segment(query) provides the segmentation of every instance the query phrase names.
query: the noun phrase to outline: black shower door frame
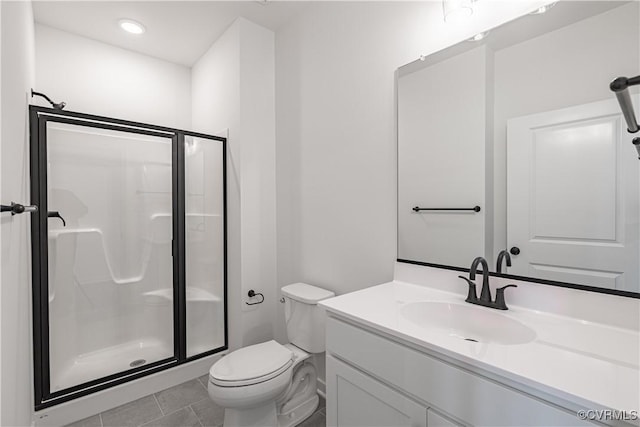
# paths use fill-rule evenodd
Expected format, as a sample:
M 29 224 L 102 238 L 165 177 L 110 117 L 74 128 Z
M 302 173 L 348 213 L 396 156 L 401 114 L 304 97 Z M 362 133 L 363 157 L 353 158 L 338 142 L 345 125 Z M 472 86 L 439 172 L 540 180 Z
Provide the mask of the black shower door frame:
M 33 348 L 35 411 L 40 410 L 143 377 L 166 369 L 184 364 L 228 349 L 227 280 L 227 200 L 226 161 L 227 139 L 223 137 L 101 116 L 36 106 L 30 106 L 30 163 L 31 203 L 39 208 L 31 217 L 32 273 Z M 167 138 L 172 140 L 172 215 L 173 303 L 174 355 L 168 358 L 90 381 L 51 393 L 50 388 L 48 248 L 47 165 L 47 122 L 53 122 Z M 186 136 L 218 141 L 222 144 L 223 202 L 223 273 L 224 345 L 187 358 L 186 323 L 185 195 L 185 154 L 184 145 Z

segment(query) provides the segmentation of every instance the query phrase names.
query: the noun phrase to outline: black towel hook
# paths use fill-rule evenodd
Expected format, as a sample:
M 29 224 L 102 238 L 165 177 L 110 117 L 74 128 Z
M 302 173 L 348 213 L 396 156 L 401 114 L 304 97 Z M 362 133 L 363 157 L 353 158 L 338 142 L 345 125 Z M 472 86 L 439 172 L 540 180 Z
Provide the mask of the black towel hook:
M 263 303 L 265 298 L 264 299 L 264 295 L 261 293 L 257 293 L 252 289 L 253 290 L 249 290 L 247 295 L 251 298 L 258 296 L 262 297 L 261 298 L 261 300 L 257 302 L 252 303 L 246 302 L 247 305 L 257 305 Z

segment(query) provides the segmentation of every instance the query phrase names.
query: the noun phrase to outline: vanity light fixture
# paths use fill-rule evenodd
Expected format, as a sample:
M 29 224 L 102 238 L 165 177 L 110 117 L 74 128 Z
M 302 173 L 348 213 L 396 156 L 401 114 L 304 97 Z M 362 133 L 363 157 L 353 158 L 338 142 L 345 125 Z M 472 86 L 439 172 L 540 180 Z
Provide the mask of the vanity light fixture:
M 529 13 L 532 15 L 534 15 L 543 14 L 550 10 L 556 3 L 557 2 L 553 2 L 553 3 L 548 4 L 540 7 L 534 11 Z
M 477 34 L 468 40 L 473 42 L 480 41 L 487 37 L 487 36 L 489 33 L 489 31 L 485 31 Z
M 442 0 L 442 4 L 444 17 L 445 22 L 450 23 L 457 22 L 472 15 L 474 11 L 473 6 L 476 0 Z
M 147 30 L 143 25 L 136 21 L 129 19 L 122 19 L 118 21 L 119 26 L 125 31 L 129 33 L 137 35 L 142 34 Z

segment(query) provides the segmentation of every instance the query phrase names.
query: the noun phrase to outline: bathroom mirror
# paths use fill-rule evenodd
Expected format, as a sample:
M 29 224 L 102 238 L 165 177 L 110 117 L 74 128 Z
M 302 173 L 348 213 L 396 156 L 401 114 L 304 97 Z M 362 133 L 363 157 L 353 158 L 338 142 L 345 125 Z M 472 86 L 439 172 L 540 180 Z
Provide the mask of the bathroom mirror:
M 609 83 L 618 76 L 632 77 L 640 73 L 640 2 L 595 1 L 560 1 L 543 14 L 529 14 L 478 36 L 400 67 L 397 73 L 398 143 L 398 260 L 467 271 L 474 257 L 485 256 L 494 273 L 499 252 L 507 249 L 512 266 L 502 262 L 501 274 L 541 282 L 636 297 L 640 297 L 640 161 Z M 640 98 L 637 91 L 631 91 L 637 114 L 640 110 Z

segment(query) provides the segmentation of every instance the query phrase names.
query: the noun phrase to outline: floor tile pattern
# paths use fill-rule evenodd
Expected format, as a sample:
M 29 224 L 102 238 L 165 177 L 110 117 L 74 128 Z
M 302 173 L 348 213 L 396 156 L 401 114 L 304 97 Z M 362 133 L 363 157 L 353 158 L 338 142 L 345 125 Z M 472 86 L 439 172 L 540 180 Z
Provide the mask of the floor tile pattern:
M 198 378 L 128 403 L 96 415 L 84 419 L 69 425 L 66 427 L 223 427 L 224 409 L 213 403 L 208 396 L 207 389 L 208 375 Z M 326 427 L 325 400 L 321 399 L 320 405 L 313 415 L 301 423 L 298 427 Z

